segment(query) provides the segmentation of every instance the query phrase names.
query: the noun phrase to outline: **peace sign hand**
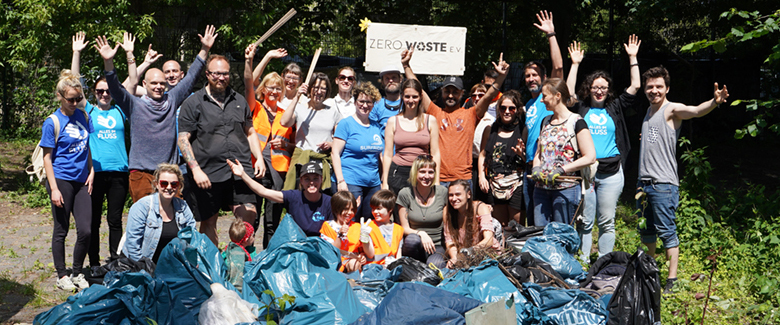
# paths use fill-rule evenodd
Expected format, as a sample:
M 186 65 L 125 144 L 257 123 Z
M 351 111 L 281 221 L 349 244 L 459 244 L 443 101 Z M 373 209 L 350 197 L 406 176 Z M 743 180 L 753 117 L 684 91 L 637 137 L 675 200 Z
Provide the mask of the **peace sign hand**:
M 361 217 L 360 222 L 361 227 L 360 230 L 360 236 L 359 238 L 362 243 L 366 244 L 370 242 L 370 238 L 371 228 L 369 225 L 370 221 L 370 219 L 366 222 L 364 217 Z

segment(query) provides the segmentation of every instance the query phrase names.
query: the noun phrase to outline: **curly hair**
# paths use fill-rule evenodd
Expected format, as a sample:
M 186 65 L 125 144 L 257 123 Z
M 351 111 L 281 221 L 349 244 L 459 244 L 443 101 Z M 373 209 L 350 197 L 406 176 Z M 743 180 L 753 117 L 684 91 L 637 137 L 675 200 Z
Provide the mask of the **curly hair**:
M 608 84 L 609 88 L 606 94 L 605 102 L 605 106 L 614 100 L 614 94 L 612 88 L 612 79 L 606 71 L 598 70 L 588 74 L 581 84 L 577 95 L 579 98 L 585 105 L 590 106 L 592 105 L 590 96 L 591 92 L 590 90 L 595 80 L 601 78 L 605 80 Z
M 352 90 L 352 95 L 356 101 L 361 93 L 369 97 L 373 102 L 377 102 L 381 99 L 381 95 L 378 89 L 369 81 L 363 81 L 365 82 L 360 82 L 355 85 Z

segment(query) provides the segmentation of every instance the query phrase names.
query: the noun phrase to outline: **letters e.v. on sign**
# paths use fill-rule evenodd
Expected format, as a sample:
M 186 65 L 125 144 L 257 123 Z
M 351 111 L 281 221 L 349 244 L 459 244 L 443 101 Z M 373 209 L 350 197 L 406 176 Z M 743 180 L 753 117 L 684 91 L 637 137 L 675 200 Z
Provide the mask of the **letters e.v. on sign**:
M 366 71 L 378 72 L 388 65 L 395 65 L 401 69 L 400 54 L 403 50 L 414 49 L 414 53 L 410 64 L 415 74 L 446 75 L 463 75 L 465 68 L 465 50 L 467 29 L 463 27 L 453 27 L 372 23 L 368 26 L 366 40 L 366 57 L 364 65 Z

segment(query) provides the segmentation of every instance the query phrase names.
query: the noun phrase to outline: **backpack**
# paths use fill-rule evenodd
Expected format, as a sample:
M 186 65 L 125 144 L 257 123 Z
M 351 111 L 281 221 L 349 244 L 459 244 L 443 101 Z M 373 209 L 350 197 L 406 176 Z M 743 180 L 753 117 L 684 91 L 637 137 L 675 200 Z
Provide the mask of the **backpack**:
M 571 144 L 578 158 L 582 156 L 578 146 L 578 142 L 576 138 L 575 127 L 576 121 L 582 117 L 578 114 L 572 113 L 565 122 L 566 128 L 569 132 L 567 141 Z M 598 160 L 592 164 L 585 167 L 578 171 L 582 179 L 582 183 L 583 189 L 589 189 L 595 177 L 598 167 Z M 542 129 L 551 122 L 552 116 L 551 114 L 543 119 L 541 126 Z
M 46 173 L 43 160 L 44 156 L 44 152 L 39 143 L 33 151 L 31 158 L 32 165 L 26 166 L 25 172 L 30 176 L 30 182 L 34 182 L 36 177 L 41 185 L 46 181 Z M 47 119 L 52 119 L 54 126 L 55 150 L 59 135 L 60 127 L 59 119 L 53 113 L 47 117 Z M 83 110 L 79 109 L 85 116 L 87 123 L 89 122 L 89 115 Z

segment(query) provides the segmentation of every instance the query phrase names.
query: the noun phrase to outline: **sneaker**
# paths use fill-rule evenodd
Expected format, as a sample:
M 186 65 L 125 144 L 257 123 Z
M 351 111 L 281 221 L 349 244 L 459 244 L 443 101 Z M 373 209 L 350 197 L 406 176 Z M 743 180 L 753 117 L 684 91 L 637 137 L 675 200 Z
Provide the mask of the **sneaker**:
M 664 287 L 663 294 L 666 295 L 670 295 L 675 293 L 672 290 L 672 289 L 677 278 L 671 279 L 672 278 L 668 278 Z
M 58 289 L 65 291 L 75 291 L 77 288 L 73 283 L 71 280 L 71 277 L 67 275 L 57 280 L 56 284 Z
M 79 291 L 87 288 L 90 286 L 88 282 L 85 279 L 83 274 L 79 274 L 79 275 L 75 277 L 71 277 L 72 284 L 73 284 L 78 287 Z

